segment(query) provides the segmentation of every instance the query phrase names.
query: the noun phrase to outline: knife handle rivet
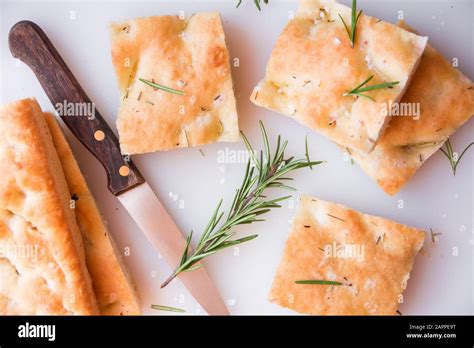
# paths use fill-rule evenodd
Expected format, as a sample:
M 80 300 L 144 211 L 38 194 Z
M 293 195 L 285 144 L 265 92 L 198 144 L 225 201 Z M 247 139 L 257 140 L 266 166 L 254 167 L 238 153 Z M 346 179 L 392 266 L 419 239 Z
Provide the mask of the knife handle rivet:
M 119 168 L 119 174 L 124 177 L 129 175 L 130 170 L 128 166 L 124 165 Z
M 95 140 L 100 141 L 104 140 L 105 138 L 105 133 L 103 131 L 99 130 L 97 130 L 96 132 L 95 130 L 94 136 Z

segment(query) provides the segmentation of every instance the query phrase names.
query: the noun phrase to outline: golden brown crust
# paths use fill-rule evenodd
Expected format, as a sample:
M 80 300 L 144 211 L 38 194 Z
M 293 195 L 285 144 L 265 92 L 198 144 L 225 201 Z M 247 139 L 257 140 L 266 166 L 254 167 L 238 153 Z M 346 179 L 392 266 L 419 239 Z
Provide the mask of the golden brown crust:
M 0 107 L 0 161 L 2 165 L 2 174 L 0 178 L 0 243 L 3 253 L 0 259 L 0 314 L 99 314 L 97 303 L 86 266 L 80 231 L 76 223 L 74 212 L 70 207 L 70 196 L 66 180 L 48 128 L 38 103 L 33 99 L 25 99 Z
M 375 180 L 386 193 L 394 195 L 403 187 L 428 158 L 441 148 L 446 140 L 460 127 L 474 115 L 474 84 L 432 47 L 428 45 L 422 57 L 420 64 L 406 93 L 401 101 L 402 105 L 414 105 L 419 102 L 420 110 L 419 117 L 393 117 L 386 131 L 373 151 L 369 154 L 363 154 L 356 151 L 351 152 L 353 158 L 371 178 Z M 408 30 L 413 30 L 403 22 L 399 25 Z
M 407 283 L 416 255 L 422 246 L 425 233 L 420 230 L 402 225 L 386 219 L 361 213 L 338 204 L 327 202 L 302 195 L 299 208 L 284 250 L 281 262 L 275 276 L 269 298 L 274 303 L 301 313 L 323 315 L 395 315 L 400 300 Z M 323 280 L 340 282 L 344 285 L 309 285 L 295 284 L 295 280 Z
M 427 39 L 408 32 L 395 26 L 372 17 L 362 15 L 358 21 L 355 47 L 352 48 L 339 14 L 350 24 L 350 8 L 328 0 L 301 0 L 296 18 L 290 21 L 278 39 L 267 66 L 265 79 L 257 85 L 250 99 L 256 104 L 286 115 L 334 140 L 338 144 L 370 153 L 383 131 L 390 118 L 383 112 L 383 107 L 391 100 L 396 102 L 401 98 L 425 48 Z M 342 95 L 374 75 L 368 86 L 386 82 L 400 82 L 393 88 L 381 89 L 365 93 L 376 100 Z
M 122 152 L 126 155 L 200 145 L 218 141 L 237 141 L 239 137 L 237 115 L 227 48 L 219 13 L 199 13 L 187 19 L 181 19 L 175 16 L 146 17 L 111 25 L 112 57 L 119 85 L 121 100 L 117 122 Z M 139 77 L 187 93 L 183 96 L 161 91 L 145 85 Z
M 75 202 L 75 208 L 76 218 L 84 243 L 86 262 L 91 277 L 101 314 L 106 315 L 140 315 L 140 309 L 137 297 L 130 278 L 122 262 L 120 253 L 116 249 L 112 236 L 105 225 L 94 199 L 88 187 L 66 139 L 53 115 L 44 113 L 52 136 L 55 148 L 59 156 L 69 188 Z

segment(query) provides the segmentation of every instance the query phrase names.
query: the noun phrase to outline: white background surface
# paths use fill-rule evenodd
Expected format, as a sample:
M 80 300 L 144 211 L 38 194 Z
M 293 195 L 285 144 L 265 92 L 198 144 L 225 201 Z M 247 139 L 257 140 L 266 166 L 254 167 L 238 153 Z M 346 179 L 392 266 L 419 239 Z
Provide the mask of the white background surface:
M 222 14 L 227 43 L 231 56 L 240 58 L 240 66 L 233 71 L 241 128 L 258 149 L 261 144 L 257 120 L 262 119 L 271 138 L 276 139 L 277 133 L 289 140 L 288 155 L 304 156 L 304 136 L 308 134 L 312 159 L 329 161 L 311 171 L 303 170 L 294 175 L 297 191 L 294 202 L 287 202 L 283 208 L 268 214 L 266 222 L 238 229 L 243 235 L 258 233 L 259 238 L 236 249 L 230 249 L 207 259 L 205 264 L 226 302 L 231 314 L 279 314 L 294 313 L 267 302 L 266 298 L 289 228 L 289 222 L 296 210 L 298 194 L 305 193 L 327 200 L 341 203 L 363 212 L 381 216 L 412 226 L 441 233 L 438 244 L 434 245 L 428 235 L 423 250 L 417 258 L 400 310 L 404 314 L 467 314 L 473 312 L 473 256 L 474 240 L 473 217 L 473 168 L 474 150 L 466 154 L 454 178 L 446 158 L 438 151 L 396 197 L 390 197 L 383 193 L 359 167 L 345 160 L 343 154 L 333 143 L 287 118 L 255 106 L 248 101 L 253 86 L 261 79 L 274 42 L 288 20 L 289 11 L 296 9 L 296 1 L 272 1 L 259 13 L 250 0 L 244 0 L 240 9 L 235 9 L 236 1 L 84 1 L 80 2 L 58 1 L 2 1 L 0 33 L 0 102 L 4 103 L 35 95 L 44 110 L 54 110 L 30 69 L 10 56 L 7 41 L 8 29 L 19 20 L 30 19 L 42 27 L 102 114 L 115 131 L 115 119 L 118 106 L 118 90 L 111 62 L 107 23 L 142 16 L 176 14 L 183 9 L 186 15 L 202 11 L 218 11 Z M 197 148 L 135 156 L 135 162 L 185 234 L 193 229 L 197 239 L 218 201 L 223 196 L 226 207 L 230 204 L 234 190 L 240 185 L 245 164 L 218 164 L 218 150 L 244 149 L 243 143 L 203 146 L 204 158 Z M 107 192 L 105 174 L 97 161 L 68 133 L 74 152 L 114 236 L 120 248 L 130 247 L 132 254 L 124 259 L 137 285 L 144 314 L 168 314 L 148 309 L 151 303 L 185 308 L 191 314 L 203 312 L 178 280 L 163 290 L 158 289 L 161 282 L 171 271 L 151 247 L 113 195 Z M 404 11 L 405 20 L 422 34 L 430 37 L 430 43 L 450 59 L 457 57 L 462 71 L 473 80 L 474 73 L 473 1 L 439 1 L 429 0 L 381 1 L 359 1 L 359 7 L 366 13 L 394 23 L 400 10 Z M 461 150 L 474 139 L 472 119 L 451 138 L 456 150 Z M 404 209 L 398 209 L 399 200 L 404 200 Z M 453 256 L 453 248 L 459 248 L 458 256 Z

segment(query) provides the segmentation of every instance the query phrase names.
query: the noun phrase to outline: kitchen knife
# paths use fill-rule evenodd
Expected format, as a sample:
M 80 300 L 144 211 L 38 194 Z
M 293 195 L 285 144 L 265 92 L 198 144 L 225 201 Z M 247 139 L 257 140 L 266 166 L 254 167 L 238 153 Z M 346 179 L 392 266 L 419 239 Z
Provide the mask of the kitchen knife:
M 108 188 L 119 200 L 149 240 L 171 267 L 176 267 L 179 263 L 186 243 L 181 232 L 131 160 L 126 156 L 122 156 L 117 138 L 97 110 L 50 41 L 40 27 L 31 21 L 20 21 L 11 28 L 9 35 L 9 46 L 13 56 L 24 62 L 32 69 L 56 110 L 64 109 L 59 114 L 70 130 L 81 142 L 102 164 L 107 174 Z M 219 293 L 204 268 L 183 273 L 178 276 L 190 292 L 207 313 L 213 315 L 227 315 L 228 311 Z M 70 105 L 76 106 L 76 110 L 93 110 L 92 114 L 65 114 L 64 110 L 68 110 Z

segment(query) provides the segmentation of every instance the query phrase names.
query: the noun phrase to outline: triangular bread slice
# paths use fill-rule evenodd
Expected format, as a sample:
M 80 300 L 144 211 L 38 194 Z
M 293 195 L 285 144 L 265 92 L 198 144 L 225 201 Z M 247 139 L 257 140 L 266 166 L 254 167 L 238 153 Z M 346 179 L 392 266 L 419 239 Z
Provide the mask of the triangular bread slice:
M 122 154 L 136 154 L 185 147 L 197 146 L 214 142 L 230 142 L 239 140 L 238 120 L 229 60 L 229 55 L 225 42 L 225 37 L 219 13 L 198 13 L 186 18 L 175 16 L 160 16 L 140 18 L 110 25 L 112 57 L 120 91 L 120 103 L 117 121 Z M 140 79 L 153 82 L 185 94 L 180 95 L 154 88 L 144 83 Z
M 409 117 L 403 116 L 393 117 L 386 131 L 373 151 L 369 154 L 349 150 L 352 157 L 371 178 L 376 181 L 383 190 L 390 195 L 396 194 L 426 161 L 431 156 L 439 150 L 451 135 L 474 115 L 474 84 L 439 53 L 432 46 L 428 45 L 423 55 L 416 73 L 401 102 L 401 106 L 419 105 L 420 114 L 415 117 Z M 400 26 L 408 30 L 413 30 L 404 22 L 399 22 Z
M 390 119 L 384 111 L 387 103 L 400 101 L 418 64 L 427 42 L 427 38 L 416 35 L 391 24 L 363 14 L 358 19 L 354 47 L 352 47 L 340 15 L 350 27 L 351 9 L 332 0 L 300 0 L 298 12 L 289 22 L 275 44 L 267 66 L 265 78 L 256 86 L 250 98 L 255 104 L 283 114 L 324 135 L 342 146 L 353 148 L 366 153 L 371 151 L 382 134 Z M 384 88 L 363 93 L 367 97 L 359 97 L 344 94 L 367 80 L 370 76 L 374 76 L 367 86 L 391 82 L 399 82 L 392 88 Z
M 0 163 L 2 163 L 2 173 L 0 182 L 0 313 L 13 315 L 20 314 L 72 314 L 87 315 L 100 313 L 86 264 L 81 234 L 76 222 L 74 210 L 70 208 L 71 197 L 58 155 L 55 149 L 48 126 L 38 103 L 32 99 L 24 99 L 0 107 Z
M 76 161 L 69 145 L 58 123 L 52 114 L 45 112 L 45 117 L 49 127 L 57 153 L 58 153 L 75 207 L 76 218 L 84 243 L 86 263 L 91 277 L 101 314 L 106 315 L 136 315 L 140 314 L 139 302 L 130 277 L 125 267 L 122 263 L 121 256 L 105 223 Z

